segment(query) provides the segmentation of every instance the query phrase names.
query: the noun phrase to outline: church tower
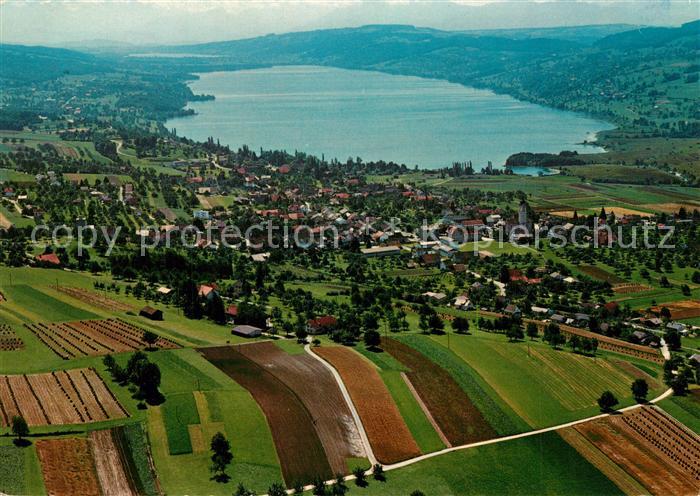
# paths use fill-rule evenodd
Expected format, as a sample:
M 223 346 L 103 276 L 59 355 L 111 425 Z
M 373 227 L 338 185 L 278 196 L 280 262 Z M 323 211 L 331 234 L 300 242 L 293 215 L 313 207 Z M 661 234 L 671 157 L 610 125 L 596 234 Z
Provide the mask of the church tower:
M 528 221 L 527 218 L 527 210 L 528 206 L 526 202 L 524 200 L 520 203 L 519 207 L 518 216 L 518 224 L 523 226 L 527 226 Z

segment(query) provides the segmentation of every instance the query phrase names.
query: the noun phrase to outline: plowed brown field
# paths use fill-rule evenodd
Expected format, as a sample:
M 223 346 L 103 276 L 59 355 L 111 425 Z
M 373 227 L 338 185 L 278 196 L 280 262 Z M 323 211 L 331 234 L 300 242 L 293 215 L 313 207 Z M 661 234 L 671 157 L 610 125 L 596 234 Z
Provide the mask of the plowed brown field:
M 265 369 L 232 347 L 220 347 L 204 348 L 199 350 L 205 358 L 250 392 L 265 414 L 272 433 L 285 481 L 289 487 L 299 483 L 308 483 L 318 476 L 326 480 L 334 475 L 325 453 L 323 446 L 314 427 L 314 419 L 298 396 L 286 385 Z
M 669 309 L 671 313 L 671 318 L 675 320 L 686 319 L 700 317 L 700 300 L 685 300 L 683 301 L 679 301 L 666 303 L 651 308 L 652 311 L 659 313 L 664 306 Z
M 420 450 L 404 421 L 386 386 L 376 370 L 362 357 L 351 349 L 340 347 L 319 347 L 312 350 L 330 363 L 340 374 L 360 417 L 375 456 L 380 462 L 390 464 L 420 455 Z
M 448 372 L 416 350 L 404 344 L 392 339 L 382 338 L 382 348 L 405 366 L 410 369 L 406 374 L 443 433 L 453 446 L 480 441 L 496 437 L 497 433 L 486 420 L 483 415 L 474 405 L 459 385 Z
M 38 440 L 36 444 L 37 453 L 41 464 L 41 468 L 47 493 L 53 496 L 71 496 L 75 495 L 88 496 L 100 496 L 101 493 L 89 445 L 89 441 L 83 438 L 79 439 L 60 439 Z
M 301 400 L 313 418 L 314 426 L 318 434 L 334 473 L 350 473 L 345 460 L 349 457 L 361 457 L 365 456 L 357 426 L 332 374 L 317 360 L 307 354 L 297 355 L 289 355 L 270 341 L 241 347 L 240 352 L 263 367 L 290 388 Z

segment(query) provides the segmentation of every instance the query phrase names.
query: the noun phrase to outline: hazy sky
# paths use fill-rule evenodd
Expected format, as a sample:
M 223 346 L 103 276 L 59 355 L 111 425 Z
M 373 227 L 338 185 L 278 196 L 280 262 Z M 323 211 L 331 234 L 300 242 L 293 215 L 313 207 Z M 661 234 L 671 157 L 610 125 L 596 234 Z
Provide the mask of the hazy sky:
M 88 40 L 106 40 L 139 44 L 166 44 L 235 39 L 267 34 L 332 27 L 343 27 L 377 23 L 408 24 L 446 29 L 477 29 L 619 23 L 660 25 L 677 25 L 700 17 L 700 0 L 597 0 L 538 1 L 452 0 L 429 1 L 419 0 L 346 0 L 308 1 L 256 0 L 251 1 L 211 0 L 0 0 L 0 41 L 9 43 L 69 45 Z

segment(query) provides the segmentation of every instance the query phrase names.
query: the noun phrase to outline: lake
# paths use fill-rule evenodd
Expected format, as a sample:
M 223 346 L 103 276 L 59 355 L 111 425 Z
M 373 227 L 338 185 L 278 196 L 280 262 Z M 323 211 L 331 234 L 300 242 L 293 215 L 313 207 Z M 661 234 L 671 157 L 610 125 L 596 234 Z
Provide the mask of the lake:
M 201 141 L 211 136 L 235 149 L 245 144 L 252 148 L 296 150 L 345 161 L 349 156 L 360 157 L 365 161 L 381 159 L 426 168 L 446 167 L 456 161 L 471 161 L 477 170 L 491 160 L 496 167 L 502 165 L 508 156 L 519 151 L 556 152 L 563 150 L 594 152 L 602 149 L 581 142 L 594 139 L 596 132 L 613 128 L 610 124 L 575 113 L 562 111 L 520 101 L 508 96 L 438 80 L 373 72 L 310 66 L 285 66 L 243 71 L 205 73 L 190 84 L 194 93 L 215 94 L 216 100 L 190 103 L 197 115 L 168 120 L 166 126 L 177 130 L 178 135 Z M 538 169 L 515 168 L 518 173 L 537 173 Z

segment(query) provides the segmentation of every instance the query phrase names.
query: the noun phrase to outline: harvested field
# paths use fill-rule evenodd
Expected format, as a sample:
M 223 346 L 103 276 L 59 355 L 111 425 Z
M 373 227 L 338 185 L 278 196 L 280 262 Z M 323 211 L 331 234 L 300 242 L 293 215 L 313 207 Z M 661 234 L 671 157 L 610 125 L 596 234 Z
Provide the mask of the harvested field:
M 127 496 L 131 495 L 136 496 L 135 483 L 129 476 L 126 471 L 121 458 L 120 453 L 111 430 L 99 430 L 90 433 L 90 438 L 94 464 L 99 482 L 104 496 Z
M 299 483 L 307 483 L 319 476 L 325 480 L 334 475 L 314 426 L 314 419 L 298 396 L 282 382 L 265 369 L 232 347 L 220 347 L 204 348 L 199 350 L 205 358 L 250 392 L 265 414 L 271 430 L 285 481 L 289 487 Z
M 614 284 L 612 290 L 617 294 L 628 294 L 652 290 L 653 288 L 649 286 L 643 284 L 635 283 L 621 283 L 617 284 Z
M 104 320 L 89 320 L 60 323 L 51 323 L 25 324 L 26 327 L 59 356 L 65 360 L 83 356 L 97 356 L 143 349 L 149 346 L 143 339 L 144 330 L 121 319 L 108 319 Z M 167 349 L 179 348 L 177 344 L 163 337 L 159 337 L 154 346 L 158 348 Z
M 0 376 L 0 425 L 7 426 L 14 415 L 22 415 L 30 426 L 76 424 L 128 417 L 127 413 L 94 370 L 86 368 L 40 374 L 26 375 Z
M 111 311 L 122 312 L 133 310 L 132 306 L 108 297 L 98 292 L 75 287 L 63 286 L 58 286 L 57 289 L 61 292 L 66 294 L 76 299 L 94 306 Z
M 685 208 L 688 214 L 692 214 L 693 210 L 700 210 L 700 202 L 692 203 L 674 203 L 664 203 L 648 204 L 642 205 L 646 208 L 656 211 L 660 211 L 666 213 L 674 214 L 678 212 L 681 208 Z
M 41 463 L 41 468 L 47 493 L 53 496 L 70 496 L 78 494 L 82 496 L 100 496 L 101 492 L 91 453 L 88 439 L 67 438 L 69 439 L 60 439 L 38 440 L 36 444 L 37 453 Z
M 662 308 L 665 307 L 669 309 L 671 313 L 671 319 L 676 320 L 686 319 L 700 317 L 700 300 L 683 300 L 685 301 L 680 301 L 665 303 L 662 305 L 652 307 L 651 310 L 656 313 L 660 313 Z
M 483 415 L 474 405 L 459 385 L 449 373 L 416 350 L 395 340 L 383 338 L 381 347 L 410 370 L 405 373 L 442 432 L 452 445 L 460 445 L 492 438 L 497 436 L 496 432 L 486 420 Z
M 576 429 L 601 451 L 649 490 L 653 495 L 697 495 L 700 490 L 700 438 L 682 425 L 654 407 L 643 407 L 617 416 L 613 416 L 577 425 Z
M 334 473 L 350 473 L 345 460 L 350 457 L 359 458 L 366 456 L 362 444 L 358 429 L 354 422 L 352 415 L 332 374 L 325 366 L 308 354 L 288 355 L 272 342 L 265 342 L 241 347 L 240 352 L 263 367 L 287 386 L 299 397 L 308 411 L 312 414 L 315 428 L 322 443 L 329 462 Z M 313 387 L 308 386 L 313 383 Z
M 22 349 L 24 346 L 22 339 L 18 337 L 14 331 L 9 325 L 5 324 L 0 324 L 0 351 L 10 351 Z
M 574 427 L 570 427 L 557 431 L 559 435 L 583 457 L 603 474 L 626 494 L 630 496 L 634 496 L 644 494 L 647 492 L 643 486 L 610 459 L 579 432 Z
M 625 283 L 626 281 L 618 276 L 605 270 L 595 266 L 587 265 L 580 265 L 578 268 L 580 271 L 593 278 L 613 284 Z
M 350 349 L 342 347 L 319 347 L 312 350 L 331 364 L 340 374 L 360 417 L 376 458 L 383 463 L 393 463 L 420 455 L 420 449 L 413 438 L 387 388 L 376 369 L 363 357 Z

